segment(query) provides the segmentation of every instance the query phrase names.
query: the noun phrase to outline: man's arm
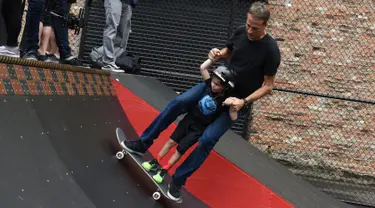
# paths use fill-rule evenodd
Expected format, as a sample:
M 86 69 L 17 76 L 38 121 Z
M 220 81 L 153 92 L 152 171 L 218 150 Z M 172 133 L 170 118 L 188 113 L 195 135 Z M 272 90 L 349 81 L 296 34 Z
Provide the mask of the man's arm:
M 234 99 L 232 104 L 234 108 L 238 111 L 243 107 L 245 103 L 245 99 L 247 103 L 251 103 L 257 100 L 258 100 L 268 94 L 273 90 L 275 80 L 275 76 L 264 76 L 264 81 L 263 86 L 258 89 L 254 92 L 245 98 L 243 99 L 233 98 Z
M 264 76 L 264 81 L 263 86 L 254 92 L 250 95 L 245 98 L 247 102 L 251 103 L 261 98 L 270 93 L 273 89 L 275 80 L 275 76 Z

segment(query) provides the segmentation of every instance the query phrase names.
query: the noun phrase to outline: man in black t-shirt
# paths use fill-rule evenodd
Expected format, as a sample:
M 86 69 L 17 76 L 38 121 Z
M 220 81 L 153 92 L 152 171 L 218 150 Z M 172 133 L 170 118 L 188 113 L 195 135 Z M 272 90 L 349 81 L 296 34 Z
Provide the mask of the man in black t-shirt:
M 228 40 L 225 48 L 221 50 L 214 48 L 209 53 L 209 59 L 214 61 L 221 60 L 229 61 L 229 67 L 233 69 L 237 74 L 239 78 L 234 89 L 231 106 L 240 114 L 245 114 L 244 106 L 257 100 L 270 93 L 273 88 L 276 73 L 280 63 L 280 52 L 275 40 L 266 32 L 266 27 L 270 16 L 270 12 L 265 4 L 260 2 L 253 3 L 248 11 L 246 25 L 238 27 L 230 39 Z M 191 107 L 197 103 L 205 92 L 206 84 L 201 82 L 173 99 L 145 130 L 138 140 L 125 142 L 124 146 L 127 150 L 141 155 L 146 152 L 153 142 L 178 116 L 187 112 Z M 185 185 L 187 178 L 191 176 L 204 162 L 219 139 L 233 124 L 228 112 L 223 112 L 206 128 L 202 135 L 198 140 L 198 144 L 193 151 L 176 170 L 172 177 L 173 179 L 170 185 L 169 192 L 175 199 L 180 199 L 180 194 L 181 186 Z
M 235 104 L 239 110 L 245 105 L 253 102 L 261 98 L 267 94 L 273 89 L 276 72 L 280 64 L 280 51 L 276 42 L 265 30 L 269 16 L 269 12 L 263 4 L 259 2 L 255 2 L 249 10 L 247 17 L 246 25 L 238 27 L 227 43 L 225 48 L 221 50 L 215 48 L 210 51 L 209 57 L 214 60 L 229 60 L 230 66 L 237 74 L 239 78 L 233 96 L 237 98 Z

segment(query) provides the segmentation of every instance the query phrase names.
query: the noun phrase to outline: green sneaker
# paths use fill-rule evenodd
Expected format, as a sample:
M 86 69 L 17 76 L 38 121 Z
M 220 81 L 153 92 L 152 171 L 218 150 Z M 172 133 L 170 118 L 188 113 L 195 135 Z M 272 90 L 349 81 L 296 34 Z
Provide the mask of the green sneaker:
M 163 169 L 161 169 L 161 170 L 157 172 L 158 173 L 154 175 L 153 178 L 156 182 L 160 184 L 161 182 L 162 184 L 165 174 L 166 176 L 167 170 Z
M 156 164 L 157 166 L 157 162 L 154 158 L 154 160 L 148 161 L 142 163 L 142 167 L 147 171 L 149 171 L 154 167 L 155 167 Z

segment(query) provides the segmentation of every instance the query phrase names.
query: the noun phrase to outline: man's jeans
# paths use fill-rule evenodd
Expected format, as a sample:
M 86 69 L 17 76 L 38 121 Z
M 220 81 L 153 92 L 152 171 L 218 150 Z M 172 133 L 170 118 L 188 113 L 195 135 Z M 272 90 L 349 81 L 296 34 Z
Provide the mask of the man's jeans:
M 231 128 L 233 121 L 231 120 L 228 112 L 223 112 L 215 121 L 208 126 L 201 137 L 199 138 L 197 147 L 193 151 L 177 169 L 173 177 L 175 183 L 181 185 L 185 185 L 187 178 L 191 176 L 204 162 L 220 138 L 227 130 Z M 161 132 L 167 128 L 178 116 L 185 113 L 193 106 L 197 104 L 207 89 L 206 84 L 203 82 L 196 85 L 184 93 L 174 98 L 154 120 L 143 133 L 140 138 L 145 143 L 150 147 L 153 143 L 154 139 L 158 138 Z
M 29 4 L 26 19 L 26 27 L 27 47 L 26 51 L 36 51 L 39 47 L 39 39 L 38 35 L 39 31 L 39 25 L 41 18 L 42 13 L 43 15 L 46 0 L 29 0 Z M 71 56 L 71 49 L 69 45 L 68 34 L 68 29 L 63 26 L 64 22 L 62 18 L 52 16 L 52 26 L 54 30 L 56 37 L 56 42 L 60 53 L 61 59 L 65 59 Z M 55 0 L 55 5 L 53 11 L 61 16 L 65 16 L 68 11 L 68 0 Z

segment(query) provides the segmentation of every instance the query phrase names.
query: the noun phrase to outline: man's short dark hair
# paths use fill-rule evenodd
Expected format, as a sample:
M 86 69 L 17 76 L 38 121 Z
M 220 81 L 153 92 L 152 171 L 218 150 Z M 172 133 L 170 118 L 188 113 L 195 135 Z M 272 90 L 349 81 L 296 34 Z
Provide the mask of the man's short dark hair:
M 264 24 L 268 24 L 267 23 L 270 18 L 270 12 L 266 4 L 260 1 L 252 3 L 248 11 L 249 15 L 250 13 L 254 18 L 265 21 L 264 22 Z

